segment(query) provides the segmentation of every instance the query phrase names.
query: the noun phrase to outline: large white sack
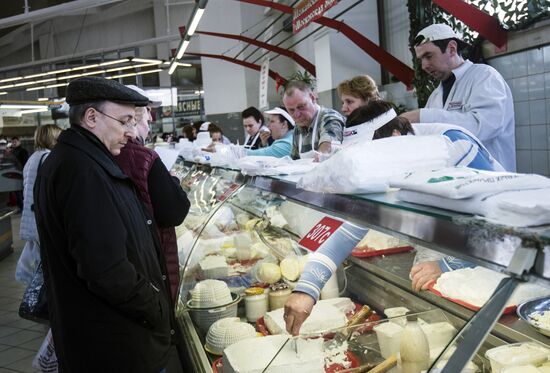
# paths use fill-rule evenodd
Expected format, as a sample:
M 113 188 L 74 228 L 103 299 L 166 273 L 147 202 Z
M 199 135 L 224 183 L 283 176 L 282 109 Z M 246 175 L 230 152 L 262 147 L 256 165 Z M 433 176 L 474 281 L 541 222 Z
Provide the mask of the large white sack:
M 389 178 L 406 172 L 437 169 L 448 166 L 449 158 L 450 140 L 444 136 L 438 135 L 434 136 L 396 136 L 352 145 L 338 152 L 311 171 L 303 175 L 296 185 L 306 190 L 317 192 L 352 194 L 379 192 L 385 192 L 389 185 Z

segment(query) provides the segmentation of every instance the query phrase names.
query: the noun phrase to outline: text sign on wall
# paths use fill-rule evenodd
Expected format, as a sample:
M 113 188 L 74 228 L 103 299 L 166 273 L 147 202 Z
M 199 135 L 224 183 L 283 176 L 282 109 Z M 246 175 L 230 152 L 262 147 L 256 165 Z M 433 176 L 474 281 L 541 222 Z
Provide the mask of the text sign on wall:
M 324 217 L 299 241 L 299 244 L 312 251 L 315 251 L 333 235 L 344 222 L 338 220 L 327 217 Z
M 175 115 L 179 117 L 184 116 L 196 116 L 201 115 L 202 105 L 202 99 L 191 99 L 189 100 L 184 100 L 178 101 L 177 107 L 175 113 Z
M 332 7 L 337 4 L 338 0 L 303 0 L 295 6 L 293 10 L 293 33 L 296 33 L 306 27 L 312 22 L 322 17 L 325 12 Z

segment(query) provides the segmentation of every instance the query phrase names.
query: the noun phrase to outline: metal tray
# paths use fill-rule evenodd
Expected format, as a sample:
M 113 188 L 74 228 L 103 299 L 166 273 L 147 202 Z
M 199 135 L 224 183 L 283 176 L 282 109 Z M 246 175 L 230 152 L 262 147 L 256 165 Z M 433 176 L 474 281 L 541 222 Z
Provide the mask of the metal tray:
M 536 330 L 543 335 L 550 336 L 550 329 L 542 328 L 536 324 L 537 323 L 528 316 L 534 313 L 542 313 L 545 311 L 550 311 L 550 296 L 544 296 L 546 297 L 537 298 L 523 303 L 518 306 L 516 312 L 519 317 L 530 325 Z

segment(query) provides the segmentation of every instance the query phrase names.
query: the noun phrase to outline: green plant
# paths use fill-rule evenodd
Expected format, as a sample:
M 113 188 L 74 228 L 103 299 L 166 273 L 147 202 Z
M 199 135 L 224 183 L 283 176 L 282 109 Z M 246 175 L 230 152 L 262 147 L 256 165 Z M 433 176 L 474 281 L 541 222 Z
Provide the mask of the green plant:
M 281 85 L 285 88 L 286 88 L 287 83 L 291 81 L 301 81 L 305 83 L 314 91 L 315 87 L 316 81 L 314 76 L 310 74 L 306 71 L 298 71 L 288 77 L 285 78 L 286 82 Z

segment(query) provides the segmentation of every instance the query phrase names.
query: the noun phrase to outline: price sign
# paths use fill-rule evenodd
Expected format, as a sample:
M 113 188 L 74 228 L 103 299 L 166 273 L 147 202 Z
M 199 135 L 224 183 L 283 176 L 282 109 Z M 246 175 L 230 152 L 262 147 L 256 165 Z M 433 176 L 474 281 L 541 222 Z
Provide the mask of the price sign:
M 240 186 L 240 184 L 234 183 L 232 183 L 222 194 L 217 197 L 217 198 L 219 201 L 223 201 L 225 200 L 235 192 Z
M 308 249 L 312 251 L 315 251 L 329 239 L 338 229 L 344 222 L 338 220 L 327 217 L 325 217 L 320 221 L 300 240 L 299 244 Z

